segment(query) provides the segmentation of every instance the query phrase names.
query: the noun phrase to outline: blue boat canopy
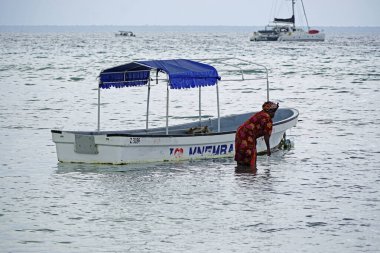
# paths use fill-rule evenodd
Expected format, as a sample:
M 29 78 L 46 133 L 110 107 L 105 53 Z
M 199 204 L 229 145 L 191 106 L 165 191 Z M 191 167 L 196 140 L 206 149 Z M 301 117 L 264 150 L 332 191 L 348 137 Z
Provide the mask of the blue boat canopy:
M 99 88 L 109 88 L 114 87 L 118 88 L 139 86 L 147 84 L 150 78 L 151 70 L 167 73 L 170 88 L 174 89 L 193 88 L 201 86 L 208 86 L 215 85 L 220 78 L 216 69 L 212 66 L 191 60 L 181 59 L 174 59 L 172 60 L 161 60 L 137 61 L 123 65 L 103 70 L 100 74 L 100 81 Z

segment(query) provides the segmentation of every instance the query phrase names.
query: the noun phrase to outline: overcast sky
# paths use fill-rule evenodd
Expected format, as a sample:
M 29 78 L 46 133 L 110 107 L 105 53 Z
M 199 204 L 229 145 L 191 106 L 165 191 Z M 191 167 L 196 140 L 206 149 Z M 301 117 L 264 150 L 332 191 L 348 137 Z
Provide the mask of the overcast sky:
M 291 0 L 155 0 L 0 0 L 0 25 L 212 25 L 245 26 L 265 25 L 275 16 L 287 17 L 291 4 Z M 314 26 L 380 26 L 380 0 L 303 0 L 306 10 L 309 23 Z M 301 14 L 301 6 L 296 13 L 297 20 L 302 19 L 297 13 Z

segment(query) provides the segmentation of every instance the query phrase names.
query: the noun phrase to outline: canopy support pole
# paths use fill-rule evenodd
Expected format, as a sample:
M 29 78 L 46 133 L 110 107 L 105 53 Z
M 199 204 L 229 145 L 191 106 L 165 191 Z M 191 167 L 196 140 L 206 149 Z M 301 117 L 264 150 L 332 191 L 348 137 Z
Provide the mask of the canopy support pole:
M 266 72 L 267 86 L 267 101 L 269 101 L 269 79 L 268 74 L 268 70 L 265 66 Z
M 201 127 L 202 126 L 201 123 L 201 86 L 199 86 L 199 126 Z
M 100 85 L 99 83 L 98 88 L 98 116 L 97 129 L 98 133 L 100 130 L 100 88 L 101 90 Z
M 149 118 L 149 113 L 150 97 L 150 88 L 151 90 L 150 83 L 150 78 L 148 81 L 148 87 L 147 102 L 146 120 L 146 132 L 148 132 Z
M 220 132 L 220 113 L 219 98 L 219 93 L 218 82 L 216 82 L 216 86 L 217 98 L 217 106 L 218 122 L 218 132 Z
M 166 109 L 166 134 L 167 136 L 169 131 L 168 129 L 168 125 L 169 109 L 169 81 L 167 81 L 167 94 Z

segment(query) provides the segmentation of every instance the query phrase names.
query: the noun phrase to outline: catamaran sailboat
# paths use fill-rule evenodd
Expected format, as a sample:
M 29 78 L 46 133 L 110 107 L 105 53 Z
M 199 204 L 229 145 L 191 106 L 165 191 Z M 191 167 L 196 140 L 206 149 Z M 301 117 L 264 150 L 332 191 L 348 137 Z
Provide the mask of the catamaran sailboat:
M 304 6 L 302 0 L 301 1 L 307 25 L 307 31 L 295 25 L 295 13 L 294 15 L 295 0 L 292 0 L 292 17 L 288 18 L 274 18 L 273 22 L 266 26 L 264 30 L 260 30 L 256 32 L 250 37 L 250 41 L 325 41 L 325 34 L 318 30 L 314 29 L 310 29 L 307 18 Z

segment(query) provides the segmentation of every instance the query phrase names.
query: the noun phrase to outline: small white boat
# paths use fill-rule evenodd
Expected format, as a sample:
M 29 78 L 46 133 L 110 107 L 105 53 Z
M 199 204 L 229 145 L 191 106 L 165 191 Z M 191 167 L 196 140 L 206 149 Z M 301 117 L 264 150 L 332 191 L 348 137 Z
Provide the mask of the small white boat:
M 130 37 L 136 37 L 136 35 L 131 31 L 119 31 L 119 32 L 115 34 L 115 36 L 119 36 Z
M 55 141 L 58 160 L 63 162 L 98 163 L 121 164 L 183 160 L 208 158 L 229 157 L 234 156 L 234 142 L 236 129 L 255 112 L 244 113 L 238 115 L 220 116 L 218 84 L 223 81 L 243 81 L 257 80 L 257 78 L 249 78 L 248 73 L 252 73 L 252 69 L 243 69 L 240 63 L 233 71 L 239 70 L 239 78 L 228 76 L 224 79 L 220 77 L 218 71 L 212 66 L 204 62 L 220 65 L 233 66 L 229 61 L 239 61 L 248 64 L 257 65 L 265 69 L 267 89 L 267 100 L 269 100 L 269 89 L 268 72 L 265 66 L 234 58 L 219 59 L 185 60 L 186 59 L 168 60 L 138 61 L 104 70 L 100 73 L 98 95 L 98 131 L 73 131 L 51 130 L 54 143 Z M 110 131 L 100 131 L 100 92 L 101 88 L 122 87 L 134 87 L 136 86 L 146 86 L 148 93 L 145 128 L 132 130 Z M 199 121 L 184 124 L 169 126 L 169 95 L 170 88 L 179 89 L 195 88 L 199 88 Z M 166 126 L 158 128 L 149 128 L 149 112 L 150 86 L 155 77 L 155 82 L 164 81 L 167 94 L 166 101 Z M 270 139 L 271 147 L 276 148 L 283 138 L 286 131 L 297 124 L 298 116 L 298 110 L 289 108 L 279 108 L 273 120 L 273 131 Z M 209 120 L 201 120 L 201 86 L 216 86 L 217 104 L 217 117 Z M 257 144 L 258 153 L 266 150 L 264 140 L 260 138 Z M 166 77 L 161 81 L 158 77 L 158 73 L 163 73 Z
M 260 30 L 253 33 L 254 34 L 250 37 L 250 41 L 325 41 L 325 34 L 318 30 L 314 29 L 310 29 L 307 18 L 304 6 L 302 0 L 301 1 L 305 17 L 307 24 L 307 31 L 300 27 L 296 27 L 295 22 L 295 16 L 294 12 L 295 0 L 292 0 L 292 10 L 293 14 L 291 18 L 285 18 L 287 19 L 279 18 L 274 18 L 274 22 L 266 26 L 264 30 Z

